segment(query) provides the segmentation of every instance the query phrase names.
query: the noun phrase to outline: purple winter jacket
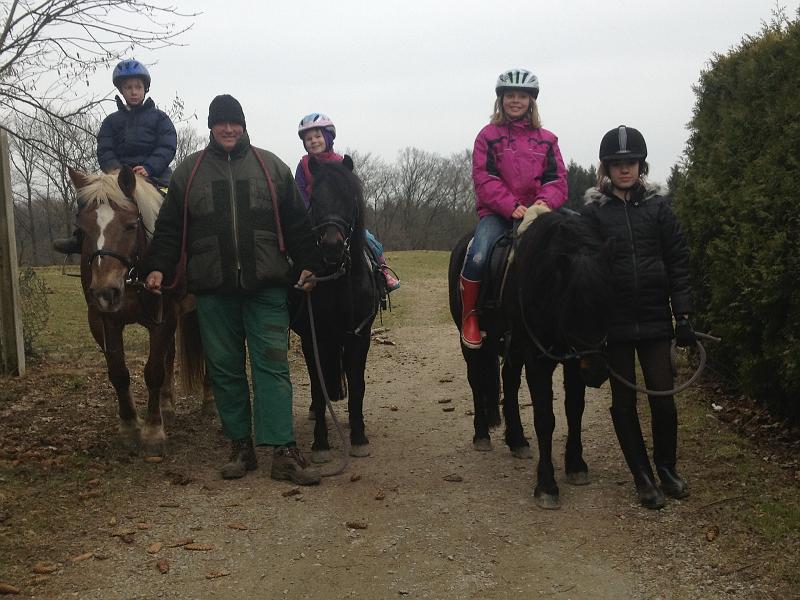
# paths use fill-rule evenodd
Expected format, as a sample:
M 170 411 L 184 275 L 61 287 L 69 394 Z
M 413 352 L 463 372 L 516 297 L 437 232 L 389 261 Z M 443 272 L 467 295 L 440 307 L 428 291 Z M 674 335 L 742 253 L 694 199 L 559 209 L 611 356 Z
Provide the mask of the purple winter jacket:
M 472 173 L 476 196 L 476 206 L 479 217 L 497 214 L 509 219 L 518 205 L 530 206 L 537 200 L 543 199 L 552 210 L 562 206 L 567 200 L 567 172 L 558 145 L 557 137 L 551 132 L 543 128 L 533 129 L 525 118 L 497 125 L 489 124 L 480 131 L 474 144 Z

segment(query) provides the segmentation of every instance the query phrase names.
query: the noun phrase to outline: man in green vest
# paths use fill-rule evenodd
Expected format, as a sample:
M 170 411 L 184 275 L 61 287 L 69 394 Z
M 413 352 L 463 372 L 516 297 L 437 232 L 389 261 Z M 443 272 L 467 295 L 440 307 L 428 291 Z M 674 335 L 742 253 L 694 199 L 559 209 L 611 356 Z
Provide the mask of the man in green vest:
M 183 240 L 184 208 L 186 208 L 187 291 L 196 295 L 201 334 L 216 403 L 225 434 L 232 442 L 231 460 L 220 469 L 223 479 L 239 478 L 257 466 L 254 444 L 274 447 L 271 477 L 305 485 L 320 483 L 320 474 L 307 463 L 294 442 L 292 413 L 292 389 L 287 358 L 289 318 L 287 296 L 291 276 L 289 256 L 302 275 L 296 285 L 309 292 L 314 283 L 307 280 L 321 265 L 308 217 L 289 168 L 271 152 L 251 146 L 241 104 L 229 94 L 214 97 L 209 108 L 210 141 L 205 149 L 186 158 L 174 171 L 146 258 L 146 287 L 155 292 L 174 278 Z M 251 405 L 246 366 L 246 346 L 249 353 L 254 397 Z

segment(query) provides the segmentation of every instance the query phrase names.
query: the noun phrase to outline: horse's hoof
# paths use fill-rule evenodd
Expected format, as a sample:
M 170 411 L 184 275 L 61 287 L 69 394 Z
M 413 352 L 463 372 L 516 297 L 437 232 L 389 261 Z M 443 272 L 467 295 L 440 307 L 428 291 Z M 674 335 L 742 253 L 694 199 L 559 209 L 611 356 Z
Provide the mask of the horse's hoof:
M 328 463 L 332 461 L 331 453 L 330 450 L 314 450 L 311 454 L 311 462 L 317 464 L 321 464 Z
M 533 459 L 533 453 L 530 446 L 520 446 L 522 447 L 515 448 L 511 450 L 512 455 L 516 458 L 521 459 Z
M 159 457 L 163 458 L 166 454 L 166 440 L 154 440 L 150 441 L 142 441 L 142 451 L 146 461 L 148 458 Z M 152 460 L 147 462 L 153 462 Z
M 572 485 L 579 486 L 587 485 L 591 482 L 587 471 L 577 471 L 579 472 L 566 473 L 566 482 Z
M 541 492 L 535 492 L 534 494 L 536 503 L 539 508 L 546 510 L 558 510 L 561 508 L 560 499 L 558 494 L 549 494 Z
M 487 438 L 481 438 L 473 441 L 473 449 L 477 451 L 484 452 L 492 451 L 493 449 L 491 440 Z
M 365 444 L 361 445 L 351 445 L 349 453 L 350 457 L 355 457 L 362 458 L 370 456 L 370 450 L 368 445 Z

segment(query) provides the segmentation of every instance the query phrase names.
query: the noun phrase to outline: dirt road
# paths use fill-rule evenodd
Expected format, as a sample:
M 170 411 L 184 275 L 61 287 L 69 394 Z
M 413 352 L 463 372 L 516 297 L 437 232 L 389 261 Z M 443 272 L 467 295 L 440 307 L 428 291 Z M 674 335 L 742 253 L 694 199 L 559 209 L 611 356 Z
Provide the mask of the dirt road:
M 171 431 L 170 454 L 162 464 L 146 465 L 131 458 L 129 489 L 87 500 L 76 510 L 63 496 L 51 499 L 64 513 L 64 521 L 50 544 L 28 533 L 56 570 L 52 574 L 30 575 L 14 569 L 9 574 L 26 596 L 42 598 L 120 599 L 141 598 L 360 598 L 503 599 L 507 598 L 604 599 L 637 598 L 767 598 L 771 584 L 762 579 L 749 579 L 741 566 L 708 542 L 699 469 L 690 463 L 682 466 L 694 493 L 686 502 L 670 501 L 662 512 L 640 509 L 607 417 L 608 390 L 589 391 L 584 428 L 584 447 L 592 481 L 587 487 L 570 487 L 560 475 L 563 510 L 546 512 L 536 508 L 532 498 L 536 461 L 512 458 L 497 430 L 493 453 L 473 452 L 471 404 L 455 329 L 443 321 L 444 281 L 405 282 L 395 302 L 405 304 L 408 324 L 384 334 L 394 345 L 374 344 L 370 354 L 366 418 L 372 456 L 353 460 L 346 475 L 325 479 L 320 487 L 300 489 L 269 479 L 269 453 L 259 449 L 260 468 L 240 481 L 222 482 L 217 471 L 228 452 L 217 425 L 186 406 Z M 299 443 L 309 448 L 312 423 L 306 420 L 308 385 L 298 382 L 295 415 Z M 563 409 L 557 415 L 557 470 L 565 437 Z M 533 435 L 530 400 L 526 390 L 522 395 L 527 433 Z M 687 453 L 699 440 L 686 440 Z

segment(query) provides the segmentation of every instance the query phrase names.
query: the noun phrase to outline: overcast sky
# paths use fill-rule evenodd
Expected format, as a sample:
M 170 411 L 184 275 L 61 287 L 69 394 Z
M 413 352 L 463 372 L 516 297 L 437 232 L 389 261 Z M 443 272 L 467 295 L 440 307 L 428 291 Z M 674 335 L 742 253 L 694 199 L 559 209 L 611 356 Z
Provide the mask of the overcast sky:
M 196 128 L 205 133 L 208 102 L 218 93 L 230 93 L 242 102 L 252 143 L 273 151 L 293 168 L 304 151 L 295 130 L 302 115 L 315 111 L 327 113 L 337 125 L 336 150 L 352 148 L 394 161 L 399 150 L 409 146 L 446 155 L 469 148 L 491 112 L 497 75 L 511 66 L 531 69 L 540 79 L 539 105 L 544 127 L 558 135 L 563 156 L 585 166 L 596 163 L 599 140 L 606 131 L 622 123 L 641 129 L 648 143 L 651 178 L 662 182 L 683 151 L 695 98 L 691 88 L 714 53 L 725 53 L 747 34 L 756 34 L 777 6 L 773 0 L 628 0 L 605 2 L 586 0 L 515 1 L 361 0 L 256 2 L 242 0 L 175 2 L 183 10 L 199 11 L 193 29 L 180 39 L 186 45 L 135 56 L 150 65 L 153 78 L 151 96 L 162 107 L 177 93 L 197 116 Z M 790 19 L 795 16 L 799 0 L 782 2 Z

